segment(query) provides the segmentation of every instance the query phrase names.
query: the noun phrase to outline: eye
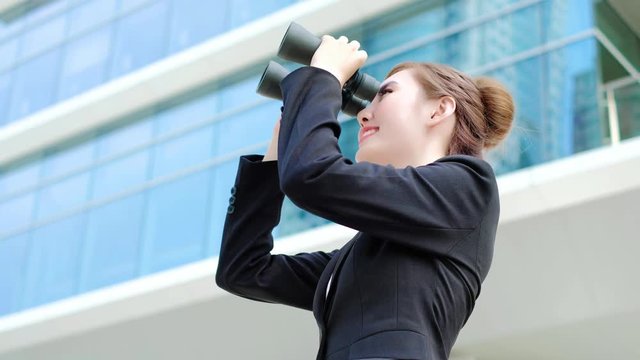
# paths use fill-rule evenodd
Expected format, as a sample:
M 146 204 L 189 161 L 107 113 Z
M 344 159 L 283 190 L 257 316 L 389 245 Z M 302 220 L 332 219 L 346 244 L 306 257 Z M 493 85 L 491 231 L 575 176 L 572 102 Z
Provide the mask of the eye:
M 390 88 L 387 87 L 379 89 L 378 94 L 383 95 L 389 93 L 393 92 L 392 91 Z

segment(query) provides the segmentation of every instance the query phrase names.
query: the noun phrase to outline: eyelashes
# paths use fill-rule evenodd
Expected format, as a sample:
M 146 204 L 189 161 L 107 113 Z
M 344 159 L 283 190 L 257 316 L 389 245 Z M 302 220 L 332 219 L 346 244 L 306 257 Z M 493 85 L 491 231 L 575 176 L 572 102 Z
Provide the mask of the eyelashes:
M 392 90 L 386 87 L 379 89 L 378 93 L 379 95 L 383 95 L 389 93 L 393 92 L 392 91 Z

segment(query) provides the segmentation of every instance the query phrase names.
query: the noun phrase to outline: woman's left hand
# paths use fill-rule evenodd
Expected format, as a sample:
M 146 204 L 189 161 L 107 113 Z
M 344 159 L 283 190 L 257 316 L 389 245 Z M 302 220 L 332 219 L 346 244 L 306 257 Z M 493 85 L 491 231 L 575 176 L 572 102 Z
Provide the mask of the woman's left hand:
M 359 42 L 354 40 L 350 42 L 344 35 L 336 39 L 329 35 L 324 35 L 320 45 L 313 55 L 310 65 L 319 68 L 323 69 L 333 74 L 339 80 L 341 87 L 345 84 L 348 79 L 364 64 L 368 56 L 364 50 L 359 50 L 360 46 Z

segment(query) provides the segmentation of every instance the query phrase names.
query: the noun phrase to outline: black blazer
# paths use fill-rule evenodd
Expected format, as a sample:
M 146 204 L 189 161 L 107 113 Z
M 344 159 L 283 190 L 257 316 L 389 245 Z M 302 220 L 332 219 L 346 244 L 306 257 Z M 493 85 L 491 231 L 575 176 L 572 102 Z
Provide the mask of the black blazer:
M 284 105 L 278 148 L 279 161 L 261 162 L 262 155 L 247 155 L 241 157 L 223 232 L 216 282 L 223 289 L 240 296 L 260 301 L 284 304 L 313 311 L 320 330 L 320 347 L 317 358 L 330 360 L 376 358 L 411 359 L 447 359 L 460 330 L 470 315 L 490 266 L 499 214 L 499 196 L 494 172 L 488 163 L 478 158 L 465 155 L 446 156 L 428 165 L 400 169 L 366 162 L 353 163 L 341 154 L 337 141 L 341 130 L 337 118 L 341 103 L 341 86 L 334 76 L 322 69 L 304 67 L 290 73 L 281 83 Z M 359 231 L 343 248 L 329 252 L 302 253 L 291 256 L 270 254 L 273 247 L 272 229 L 279 223 L 281 207 L 285 194 L 300 208 Z M 329 278 L 333 275 L 329 295 L 325 298 Z

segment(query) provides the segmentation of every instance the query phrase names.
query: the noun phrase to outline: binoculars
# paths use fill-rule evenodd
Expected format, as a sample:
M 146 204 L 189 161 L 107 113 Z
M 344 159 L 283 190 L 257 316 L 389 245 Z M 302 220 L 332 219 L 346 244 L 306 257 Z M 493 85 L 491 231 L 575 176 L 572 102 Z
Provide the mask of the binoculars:
M 320 38 L 311 33 L 299 24 L 292 22 L 286 32 L 281 42 L 278 52 L 278 57 L 298 63 L 308 65 L 321 42 Z M 367 102 L 373 100 L 378 91 L 380 84 L 376 79 L 369 75 L 356 71 L 351 78 L 347 80 L 342 89 L 342 110 L 346 115 L 354 116 L 367 105 Z M 270 61 L 263 73 L 259 82 L 256 92 L 261 95 L 278 100 L 282 100 L 280 85 L 281 80 L 290 72 L 278 63 Z

